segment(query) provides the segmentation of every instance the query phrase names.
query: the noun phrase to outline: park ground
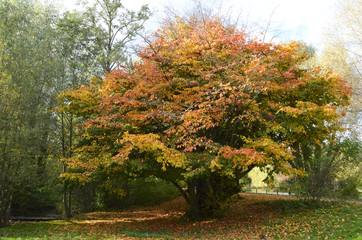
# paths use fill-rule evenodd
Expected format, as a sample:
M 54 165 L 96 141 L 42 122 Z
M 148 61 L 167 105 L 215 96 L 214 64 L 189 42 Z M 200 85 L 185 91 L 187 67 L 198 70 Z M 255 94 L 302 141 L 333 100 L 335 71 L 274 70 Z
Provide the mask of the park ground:
M 0 229 L 0 240 L 21 239 L 153 239 L 358 239 L 362 240 L 362 205 L 358 202 L 337 202 L 327 201 L 316 205 L 312 205 L 288 196 L 267 195 L 243 193 L 234 199 L 224 216 L 216 219 L 192 221 L 182 216 L 187 206 L 182 197 L 158 205 L 143 207 L 139 207 L 120 212 L 95 212 L 79 215 L 67 221 L 63 220 L 44 222 L 35 222 L 29 223 L 17 222 L 8 227 Z

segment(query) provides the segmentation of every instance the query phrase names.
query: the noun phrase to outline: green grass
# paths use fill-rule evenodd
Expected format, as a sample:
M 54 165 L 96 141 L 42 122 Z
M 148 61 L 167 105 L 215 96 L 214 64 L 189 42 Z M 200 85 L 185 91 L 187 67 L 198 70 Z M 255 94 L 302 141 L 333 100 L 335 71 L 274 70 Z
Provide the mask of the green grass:
M 362 239 L 362 221 L 361 217 L 362 215 L 361 206 L 356 204 L 328 204 L 312 208 L 303 205 L 299 206 L 294 204 L 290 204 L 291 200 L 283 204 L 284 210 L 284 214 L 276 221 L 270 221 L 265 224 L 269 236 L 276 239 L 280 239 L 286 236 L 290 239 Z
M 313 206 L 297 200 L 283 199 L 276 197 L 245 194 L 241 200 L 234 204 L 224 218 L 195 222 L 187 221 L 179 215 L 166 214 L 173 211 L 170 203 L 166 210 L 160 205 L 150 209 L 141 209 L 123 212 L 105 213 L 93 213 L 88 215 L 80 216 L 69 221 L 60 220 L 56 221 L 32 223 L 19 223 L 0 229 L 0 240 L 27 239 L 33 240 L 38 239 L 203 239 L 207 238 L 212 239 L 340 239 L 353 239 L 362 240 L 362 208 L 360 203 L 325 203 Z M 174 206 L 179 206 L 180 202 L 175 202 Z

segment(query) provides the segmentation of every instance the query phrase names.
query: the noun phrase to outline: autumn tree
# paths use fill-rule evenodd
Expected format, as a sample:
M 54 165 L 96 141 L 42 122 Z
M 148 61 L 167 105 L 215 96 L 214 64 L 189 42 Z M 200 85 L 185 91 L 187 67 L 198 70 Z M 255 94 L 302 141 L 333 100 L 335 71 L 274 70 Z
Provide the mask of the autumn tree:
M 265 181 L 271 184 L 274 173 L 293 174 L 303 174 L 302 169 L 296 168 L 294 144 L 304 139 L 320 143 L 339 129 L 336 108 L 348 105 L 349 91 L 338 74 L 322 72 L 320 68 L 302 68 L 302 63 L 310 57 L 307 47 L 295 42 L 280 44 L 265 43 L 231 26 L 225 26 L 214 18 L 188 18 L 177 18 L 171 21 L 166 21 L 162 28 L 149 38 L 150 45 L 141 49 L 138 61 L 132 69 L 120 69 L 109 74 L 101 87 L 85 87 L 65 93 L 64 97 L 71 103 L 66 108 L 78 115 L 88 116 L 88 120 L 80 128 L 83 134 L 73 156 L 66 161 L 72 172 L 62 175 L 66 179 L 81 182 L 91 181 L 99 174 L 111 174 L 119 172 L 135 177 L 155 176 L 173 183 L 190 205 L 189 215 L 198 218 L 218 215 L 232 195 L 240 191 L 239 180 L 256 166 L 268 173 Z

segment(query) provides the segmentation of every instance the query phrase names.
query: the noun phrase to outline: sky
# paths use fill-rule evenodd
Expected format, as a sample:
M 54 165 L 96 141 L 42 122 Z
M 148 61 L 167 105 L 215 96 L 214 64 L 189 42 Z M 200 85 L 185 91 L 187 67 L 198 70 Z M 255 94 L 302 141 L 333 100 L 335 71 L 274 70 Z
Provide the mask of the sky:
M 270 21 L 270 27 L 280 30 L 277 32 L 270 31 L 269 38 L 270 40 L 272 35 L 275 42 L 295 40 L 296 41 L 303 41 L 319 50 L 322 50 L 323 36 L 324 31 L 333 20 L 337 0 L 222 0 L 203 0 L 204 5 L 217 9 L 221 9 L 222 13 L 231 13 L 235 18 L 239 16 L 242 22 L 250 24 L 257 23 L 265 28 Z M 175 9 L 182 12 L 193 7 L 193 0 L 123 0 L 123 3 L 126 8 L 137 11 L 142 5 L 147 4 L 154 13 L 147 26 L 150 30 L 156 30 L 160 21 L 164 15 L 164 10 L 166 6 L 171 6 Z M 60 0 L 63 7 L 69 10 L 76 8 L 75 0 Z

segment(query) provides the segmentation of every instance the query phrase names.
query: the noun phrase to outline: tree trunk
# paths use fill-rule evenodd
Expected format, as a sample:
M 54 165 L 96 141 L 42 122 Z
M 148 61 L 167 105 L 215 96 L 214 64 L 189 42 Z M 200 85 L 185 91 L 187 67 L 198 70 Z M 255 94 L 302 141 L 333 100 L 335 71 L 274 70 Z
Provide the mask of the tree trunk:
M 6 189 L 1 189 L 0 202 L 0 228 L 2 227 L 6 227 L 9 222 L 10 216 L 10 212 L 12 200 L 12 194 L 9 189 L 4 188 Z
M 72 216 L 71 211 L 71 201 L 72 199 L 71 194 L 71 190 L 68 185 L 68 183 L 64 182 L 63 187 L 63 202 L 64 214 L 66 219 L 70 218 Z M 65 144 L 66 139 L 65 132 L 65 127 L 64 114 L 62 111 L 61 116 L 61 133 L 62 153 L 62 157 L 65 158 L 67 157 L 66 150 L 66 142 Z M 68 151 L 70 156 L 70 150 L 72 138 L 72 134 L 70 132 L 69 141 L 70 141 L 69 145 L 69 149 Z M 63 163 L 63 173 L 67 172 L 67 167 L 65 163 Z M 70 126 L 70 130 L 72 131 L 72 126 Z M 72 116 L 71 115 L 71 120 L 72 120 Z M 72 124 L 72 121 L 69 122 Z
M 188 183 L 187 193 L 189 198 L 190 208 L 188 212 L 188 216 L 194 219 L 197 219 L 222 216 L 224 214 L 224 210 L 227 206 L 227 200 L 233 195 L 240 192 L 238 185 L 236 180 L 228 177 L 222 176 L 216 173 L 210 173 L 209 175 L 201 177 L 194 179 Z
M 72 195 L 71 191 L 68 187 L 66 183 L 64 183 L 64 188 L 63 199 L 64 215 L 66 219 L 70 218 L 72 216 L 71 211 L 71 199 Z

